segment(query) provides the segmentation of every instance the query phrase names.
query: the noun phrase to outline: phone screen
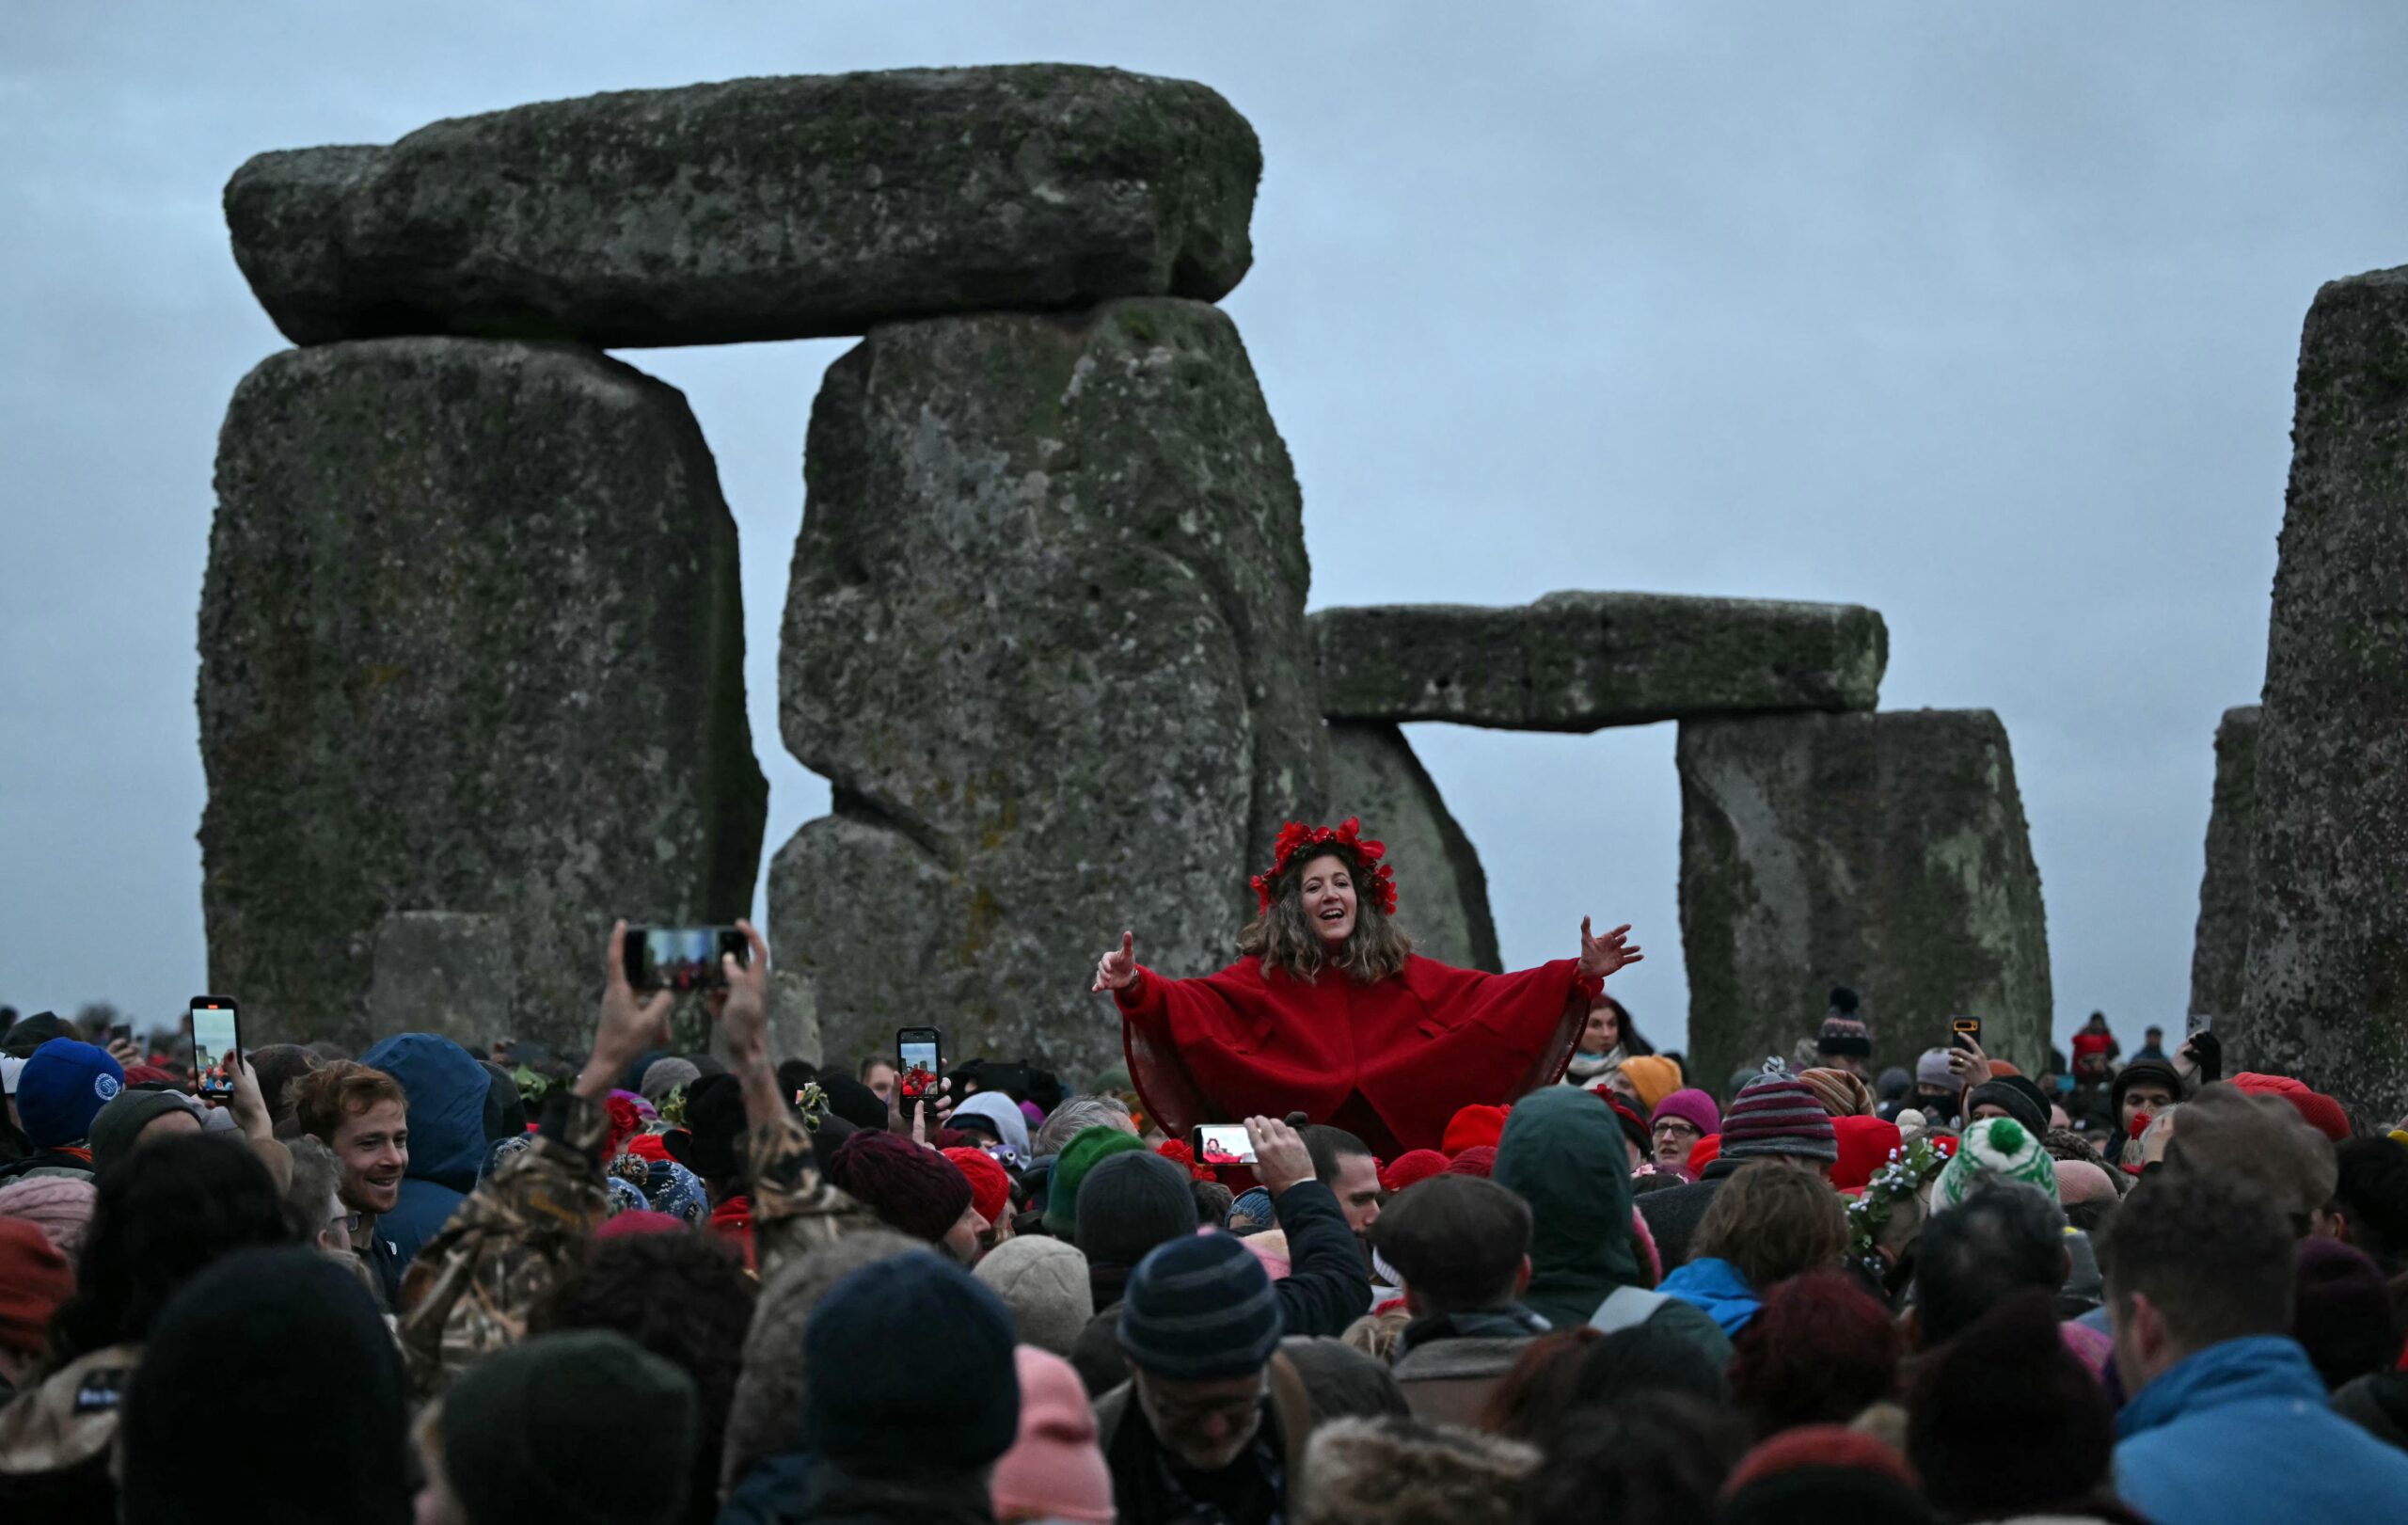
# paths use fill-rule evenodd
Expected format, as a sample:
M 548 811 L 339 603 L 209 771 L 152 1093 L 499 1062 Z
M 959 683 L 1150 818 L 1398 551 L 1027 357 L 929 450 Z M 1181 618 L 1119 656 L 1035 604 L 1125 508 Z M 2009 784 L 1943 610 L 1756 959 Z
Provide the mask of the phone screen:
M 907 1104 L 933 1093 L 942 1072 L 939 1031 L 933 1028 L 902 1029 L 897 1036 L 897 1095 Z
M 228 1056 L 239 1048 L 237 1008 L 230 998 L 207 996 L 195 998 L 190 1007 L 193 1046 L 193 1072 L 198 1093 L 210 1096 L 223 1096 L 231 1092 L 231 1082 L 226 1068 Z
M 739 930 L 731 927 L 630 927 L 626 934 L 625 960 L 629 984 L 640 991 L 664 989 L 679 992 L 723 988 L 726 982 L 722 956 L 733 955 L 740 964 L 749 961 L 749 945 Z
M 1208 1166 L 1224 1165 L 1251 1165 L 1256 1163 L 1256 1153 L 1244 1125 L 1236 1123 L 1201 1124 L 1196 1128 L 1193 1148 L 1197 1162 Z

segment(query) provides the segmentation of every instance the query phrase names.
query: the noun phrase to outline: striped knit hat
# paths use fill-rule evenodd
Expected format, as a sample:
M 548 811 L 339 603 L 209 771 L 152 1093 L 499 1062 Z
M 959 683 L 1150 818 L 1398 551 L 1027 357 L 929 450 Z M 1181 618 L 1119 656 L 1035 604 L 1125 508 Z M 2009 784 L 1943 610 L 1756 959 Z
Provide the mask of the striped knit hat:
M 1802 1071 L 1798 1078 L 1813 1091 L 1827 1112 L 1834 1118 L 1867 1115 L 1874 1111 L 1874 1099 L 1870 1088 L 1861 1078 L 1845 1071 L 1827 1068 L 1815 1068 Z
M 1723 1115 L 1719 1157 L 1739 1160 L 1778 1156 L 1837 1161 L 1836 1136 L 1831 1120 L 1814 1090 L 1783 1070 L 1777 1059 L 1768 1061 L 1766 1072 L 1745 1086 Z
M 1247 1375 L 1261 1370 L 1277 1348 L 1285 1324 L 1274 1285 L 1259 1259 L 1235 1235 L 1211 1232 L 1171 1240 L 1147 1254 L 1128 1279 L 1117 1324 L 1118 1342 L 1133 1366 L 1172 1380 L 1214 1380 Z

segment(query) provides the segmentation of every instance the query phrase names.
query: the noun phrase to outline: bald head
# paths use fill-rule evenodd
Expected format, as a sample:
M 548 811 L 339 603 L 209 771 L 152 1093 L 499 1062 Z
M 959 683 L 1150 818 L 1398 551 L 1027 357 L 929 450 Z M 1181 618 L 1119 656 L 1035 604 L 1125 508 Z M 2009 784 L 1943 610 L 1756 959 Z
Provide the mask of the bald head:
M 2115 1200 L 2118 1195 L 2112 1180 L 2104 1169 L 2089 1161 L 2059 1159 L 2053 1162 L 2060 1199 L 2067 1206 L 2091 1201 Z

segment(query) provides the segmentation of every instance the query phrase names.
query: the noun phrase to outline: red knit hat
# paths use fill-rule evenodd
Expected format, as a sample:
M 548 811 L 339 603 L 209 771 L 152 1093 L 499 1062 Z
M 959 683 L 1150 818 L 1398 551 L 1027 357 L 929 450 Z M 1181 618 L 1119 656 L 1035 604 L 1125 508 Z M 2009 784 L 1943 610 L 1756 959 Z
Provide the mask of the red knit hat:
M 1446 1172 L 1450 1164 L 1448 1156 L 1438 1151 L 1419 1149 L 1403 1152 L 1380 1171 L 1379 1178 L 1383 1187 L 1393 1194 L 1420 1181 Z
M 1831 1185 L 1842 1190 L 1865 1186 L 1873 1176 L 1901 1146 L 1902 1133 L 1895 1124 L 1872 1116 L 1851 1115 L 1833 1119 L 1838 1156 L 1830 1176 Z
M 1448 1123 L 1442 1138 L 1441 1150 L 1450 1157 L 1458 1156 L 1465 1150 L 1481 1146 L 1494 1147 L 1499 1142 L 1509 1109 L 1503 1106 L 1474 1104 L 1460 1109 Z
M 860 1130 L 848 1136 L 826 1165 L 829 1182 L 869 1208 L 891 1228 L 932 1244 L 940 1242 L 974 1200 L 973 1187 L 960 1168 L 943 1155 L 896 1134 Z
M 1893 1448 L 1872 1436 L 1833 1423 L 1794 1427 L 1758 1445 L 1745 1456 L 1724 1485 L 1723 1497 L 1727 1499 L 1750 1484 L 1787 1472 L 1808 1469 L 1842 1469 L 1867 1471 L 1887 1477 L 1909 1487 L 1920 1486 L 1911 1467 Z
M 1011 1200 L 1011 1182 L 1008 1174 L 1000 1164 L 979 1148 L 955 1148 L 943 1151 L 943 1157 L 953 1162 L 970 1184 L 973 1205 L 979 1215 L 991 1224 L 1000 1221 L 1009 1213 Z
M 593 1236 L 596 1241 L 650 1234 L 682 1233 L 688 1231 L 689 1226 L 684 1220 L 672 1215 L 645 1209 L 621 1211 L 595 1228 Z
M 19 1353 L 40 1352 L 45 1345 L 47 1326 L 54 1311 L 74 1290 L 74 1276 L 64 1255 L 39 1226 L 20 1218 L 0 1218 L 0 1346 Z
M 2344 1108 L 2331 1097 L 2316 1091 L 2292 1077 L 2243 1072 L 2232 1076 L 2232 1084 L 2248 1094 L 2273 1094 L 2291 1104 L 2310 1125 L 2337 1144 L 2352 1137 L 2351 1122 Z
M 1447 1173 L 1476 1176 L 1484 1179 L 1492 1176 L 1497 1151 L 1494 1145 L 1479 1145 L 1460 1151 L 1450 1163 Z

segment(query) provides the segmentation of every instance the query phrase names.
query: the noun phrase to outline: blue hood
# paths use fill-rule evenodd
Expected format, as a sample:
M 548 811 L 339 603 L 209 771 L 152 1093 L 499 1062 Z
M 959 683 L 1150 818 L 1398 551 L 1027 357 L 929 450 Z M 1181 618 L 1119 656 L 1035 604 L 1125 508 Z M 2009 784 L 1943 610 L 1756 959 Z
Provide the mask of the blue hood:
M 432 1183 L 463 1195 L 474 1189 L 485 1149 L 484 1110 L 491 1076 L 466 1049 L 447 1038 L 427 1034 L 403 1034 L 380 1042 L 361 1056 L 361 1062 L 390 1074 L 406 1091 L 410 1158 L 405 1179 Z
M 2228 1406 L 2248 1403 L 2305 1401 L 2320 1410 L 2329 1405 L 2325 1386 L 2297 1342 L 2283 1336 L 2258 1336 L 2219 1342 L 2177 1363 L 2128 1402 L 2118 1416 L 2118 1438 L 2128 1438 L 2183 1418 Z
M 1726 1336 L 1735 1337 L 1761 1310 L 1761 1300 L 1735 1264 L 1722 1259 L 1710 1257 L 1693 1259 L 1669 1275 L 1656 1289 L 1664 1295 L 1698 1308 L 1711 1316 Z

